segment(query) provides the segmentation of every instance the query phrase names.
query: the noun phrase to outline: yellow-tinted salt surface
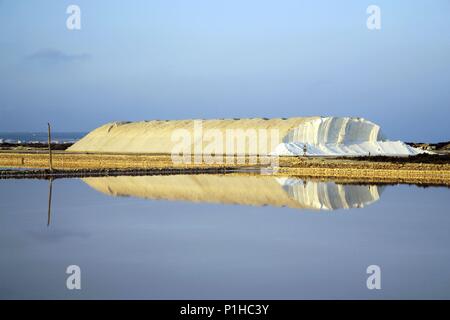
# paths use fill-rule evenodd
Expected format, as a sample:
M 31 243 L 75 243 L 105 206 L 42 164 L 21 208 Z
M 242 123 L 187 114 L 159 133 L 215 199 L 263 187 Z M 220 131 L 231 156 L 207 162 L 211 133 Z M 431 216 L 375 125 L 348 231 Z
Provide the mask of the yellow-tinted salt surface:
M 194 146 L 195 141 L 213 138 L 204 136 L 206 132 L 220 135 L 225 139 L 227 130 L 233 130 L 238 139 L 243 139 L 246 151 L 253 149 L 249 146 L 250 140 L 246 134 L 247 129 L 254 130 L 258 134 L 261 129 L 266 131 L 267 137 L 263 139 L 268 148 L 277 146 L 290 132 L 306 122 L 321 118 L 319 117 L 308 117 L 287 118 L 265 119 L 260 118 L 246 119 L 189 120 L 160 120 L 133 122 L 117 122 L 104 125 L 92 131 L 86 136 L 69 148 L 68 151 L 86 152 L 139 153 L 160 153 L 171 154 L 178 141 L 173 140 L 174 132 L 186 133 L 191 136 L 192 155 L 196 153 Z M 270 133 L 273 128 L 279 133 L 276 138 L 272 139 Z M 201 121 L 201 129 L 199 126 Z

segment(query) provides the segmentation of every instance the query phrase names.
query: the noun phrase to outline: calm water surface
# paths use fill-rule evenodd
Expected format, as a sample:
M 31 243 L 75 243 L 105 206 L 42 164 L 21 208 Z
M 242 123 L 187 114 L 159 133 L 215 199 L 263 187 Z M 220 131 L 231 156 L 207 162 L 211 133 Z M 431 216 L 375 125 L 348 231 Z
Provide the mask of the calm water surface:
M 450 193 L 448 188 L 408 186 L 347 186 L 288 178 L 253 178 L 213 176 L 206 177 L 174 176 L 168 177 L 129 177 L 55 180 L 52 185 L 52 210 L 50 218 L 47 211 L 49 182 L 41 180 L 0 180 L 0 298 L 134 298 L 167 299 L 306 299 L 450 298 Z M 70 265 L 78 265 L 81 269 L 81 290 L 67 290 L 65 269 Z M 381 290 L 368 290 L 366 267 L 376 264 L 381 268 Z

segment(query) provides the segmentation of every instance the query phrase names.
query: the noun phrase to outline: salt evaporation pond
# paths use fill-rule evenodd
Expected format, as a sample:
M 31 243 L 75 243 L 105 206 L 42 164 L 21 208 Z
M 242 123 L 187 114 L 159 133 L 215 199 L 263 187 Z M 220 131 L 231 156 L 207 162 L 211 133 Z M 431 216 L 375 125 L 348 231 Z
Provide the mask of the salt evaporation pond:
M 449 189 L 436 187 L 361 185 L 342 185 L 332 182 L 318 182 L 286 177 L 249 179 L 220 176 L 197 177 L 189 176 L 154 177 L 121 177 L 53 180 L 51 213 L 48 217 L 49 182 L 41 180 L 0 180 L 0 297 L 4 299 L 19 298 L 138 298 L 161 299 L 297 299 L 305 298 L 360 299 L 450 298 L 450 240 Z M 80 266 L 82 274 L 82 290 L 66 290 L 66 267 L 74 264 Z M 368 290 L 366 268 L 375 264 L 382 269 L 381 290 Z

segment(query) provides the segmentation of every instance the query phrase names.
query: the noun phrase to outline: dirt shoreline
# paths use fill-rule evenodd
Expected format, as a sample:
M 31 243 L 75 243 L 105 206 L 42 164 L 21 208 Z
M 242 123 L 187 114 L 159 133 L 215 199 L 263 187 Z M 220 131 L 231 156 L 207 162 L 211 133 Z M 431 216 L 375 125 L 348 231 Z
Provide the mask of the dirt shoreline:
M 170 155 L 130 154 L 97 154 L 75 153 L 61 151 L 53 153 L 53 166 L 55 170 L 52 174 L 48 169 L 48 154 L 39 152 L 0 152 L 0 168 L 6 168 L 0 170 L 0 178 L 43 177 L 41 178 L 60 177 L 117 175 L 172 174 L 230 173 L 240 170 L 248 170 L 253 171 L 263 169 L 267 166 L 249 164 L 246 157 L 247 163 L 230 165 L 226 164 L 174 164 Z M 393 157 L 376 157 L 340 158 L 298 157 L 280 157 L 278 169 L 268 174 L 310 178 L 343 180 L 351 182 L 390 183 L 407 183 L 429 185 L 450 185 L 450 156 L 436 156 L 427 155 L 421 156 L 397 158 Z M 242 158 L 235 157 L 235 161 Z M 20 170 L 11 170 L 16 168 Z

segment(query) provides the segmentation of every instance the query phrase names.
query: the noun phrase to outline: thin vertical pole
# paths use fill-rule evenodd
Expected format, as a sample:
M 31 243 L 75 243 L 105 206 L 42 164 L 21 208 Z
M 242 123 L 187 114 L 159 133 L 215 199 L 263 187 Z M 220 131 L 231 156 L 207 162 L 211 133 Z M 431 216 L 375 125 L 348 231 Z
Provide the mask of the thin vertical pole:
M 51 218 L 51 211 L 52 193 L 52 178 L 50 178 L 49 181 L 49 188 L 48 205 L 48 213 L 47 222 L 47 226 L 50 226 Z
M 53 171 L 52 161 L 52 157 L 51 142 L 51 130 L 50 123 L 48 123 L 48 143 L 49 159 L 49 167 L 50 171 Z

